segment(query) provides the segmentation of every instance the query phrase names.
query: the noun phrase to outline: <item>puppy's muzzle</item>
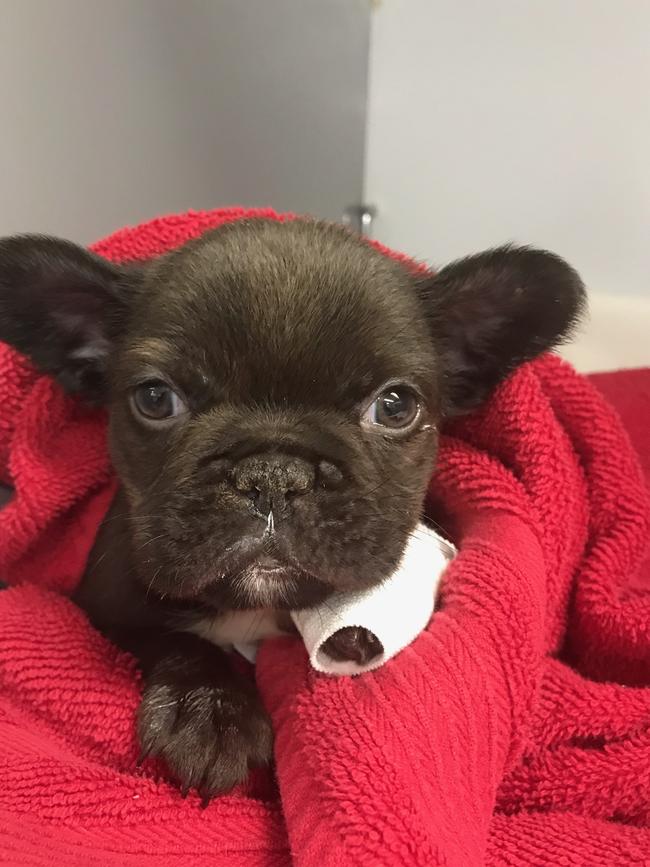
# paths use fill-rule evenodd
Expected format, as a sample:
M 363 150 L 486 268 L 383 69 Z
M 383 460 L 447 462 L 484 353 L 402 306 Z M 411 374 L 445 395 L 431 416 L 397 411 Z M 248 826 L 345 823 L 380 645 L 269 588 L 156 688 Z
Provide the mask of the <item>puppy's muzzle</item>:
M 251 501 L 255 509 L 261 516 L 266 517 L 272 512 L 276 517 L 285 513 L 291 501 L 314 490 L 317 476 L 317 469 L 311 462 L 295 456 L 277 454 L 273 455 L 255 455 L 244 458 L 233 467 L 230 478 L 235 489 Z

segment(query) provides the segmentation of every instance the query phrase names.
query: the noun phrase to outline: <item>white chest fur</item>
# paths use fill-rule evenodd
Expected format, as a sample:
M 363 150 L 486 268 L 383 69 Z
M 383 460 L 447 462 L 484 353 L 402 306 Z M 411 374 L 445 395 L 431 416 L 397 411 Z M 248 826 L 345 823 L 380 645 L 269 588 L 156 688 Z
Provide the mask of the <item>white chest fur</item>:
M 223 647 L 230 647 L 236 644 L 245 644 L 257 642 L 265 638 L 287 634 L 278 625 L 276 611 L 268 609 L 260 609 L 248 611 L 238 611 L 214 617 L 207 617 L 195 624 L 189 631 L 213 643 Z

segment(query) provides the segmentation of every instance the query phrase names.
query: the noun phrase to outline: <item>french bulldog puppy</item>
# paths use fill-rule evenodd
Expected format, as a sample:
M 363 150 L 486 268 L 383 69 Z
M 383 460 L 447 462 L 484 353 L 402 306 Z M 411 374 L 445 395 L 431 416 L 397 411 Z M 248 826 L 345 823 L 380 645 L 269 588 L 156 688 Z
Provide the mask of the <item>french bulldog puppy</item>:
M 256 219 L 229 223 L 152 262 L 116 266 L 69 242 L 41 236 L 19 236 L 0 241 L 0 339 L 16 347 L 70 392 L 108 408 L 110 452 L 122 487 L 102 527 L 76 600 L 100 629 L 139 658 L 145 682 L 137 724 L 143 755 L 160 755 L 185 791 L 196 786 L 204 799 L 232 788 L 272 755 L 272 728 L 250 679 L 237 673 L 223 644 L 291 630 L 288 612 L 323 602 L 333 591 L 370 587 L 392 572 L 421 513 L 443 421 L 478 406 L 515 367 L 567 338 L 584 305 L 584 288 L 576 272 L 555 254 L 528 248 L 502 247 L 455 262 L 434 274 L 394 261 L 342 226 L 306 220 L 284 222 Z M 359 630 L 332 643 L 331 656 L 374 653 Z M 251 610 L 257 613 L 251 635 Z

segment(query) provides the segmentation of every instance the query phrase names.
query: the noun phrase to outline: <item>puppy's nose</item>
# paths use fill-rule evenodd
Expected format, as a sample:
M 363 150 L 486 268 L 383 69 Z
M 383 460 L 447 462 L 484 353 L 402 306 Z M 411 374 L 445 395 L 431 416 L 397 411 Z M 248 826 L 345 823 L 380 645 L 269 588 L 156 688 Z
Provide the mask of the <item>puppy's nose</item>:
M 284 511 L 289 500 L 305 494 L 314 489 L 316 475 L 315 468 L 307 461 L 297 457 L 281 455 L 248 456 L 233 468 L 233 480 L 235 488 L 247 496 L 261 515 L 266 516 L 271 512 L 278 514 Z

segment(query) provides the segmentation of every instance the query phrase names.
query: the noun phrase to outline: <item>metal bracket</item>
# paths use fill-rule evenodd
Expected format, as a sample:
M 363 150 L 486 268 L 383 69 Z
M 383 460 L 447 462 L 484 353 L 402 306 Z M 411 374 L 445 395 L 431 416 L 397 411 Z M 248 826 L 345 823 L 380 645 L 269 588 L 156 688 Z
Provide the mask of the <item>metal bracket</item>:
M 345 209 L 342 219 L 343 223 L 359 233 L 363 235 L 370 235 L 371 231 L 372 223 L 376 216 L 377 210 L 373 205 L 351 205 Z

